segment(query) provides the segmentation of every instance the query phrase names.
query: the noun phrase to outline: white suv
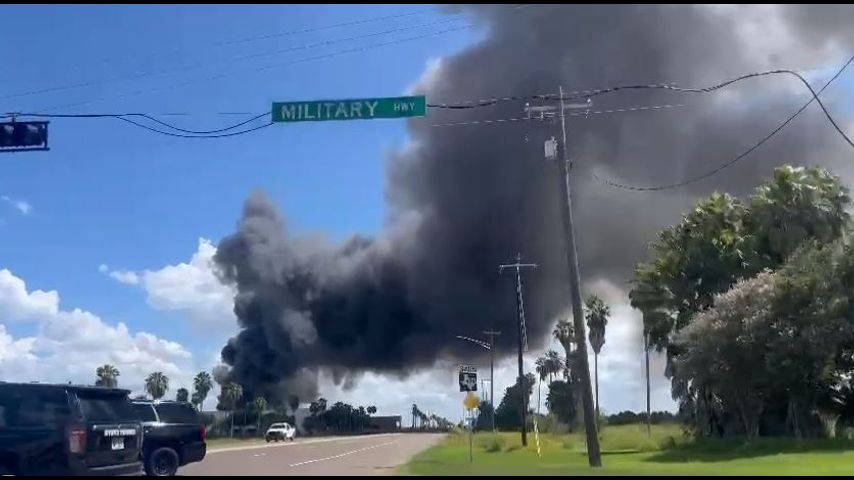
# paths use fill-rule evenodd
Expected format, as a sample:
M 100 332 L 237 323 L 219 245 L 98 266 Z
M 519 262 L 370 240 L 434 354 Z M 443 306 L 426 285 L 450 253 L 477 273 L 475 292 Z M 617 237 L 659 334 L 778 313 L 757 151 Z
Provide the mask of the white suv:
M 265 437 L 266 442 L 277 441 L 275 442 L 288 440 L 293 441 L 296 433 L 296 429 L 288 423 L 273 423 L 266 432 Z

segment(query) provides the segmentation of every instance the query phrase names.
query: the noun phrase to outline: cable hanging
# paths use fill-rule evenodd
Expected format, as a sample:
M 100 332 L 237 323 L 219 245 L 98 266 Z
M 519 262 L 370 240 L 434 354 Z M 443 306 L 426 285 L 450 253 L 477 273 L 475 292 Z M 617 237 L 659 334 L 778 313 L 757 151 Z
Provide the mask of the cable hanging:
M 639 186 L 620 183 L 600 177 L 593 171 L 592 176 L 597 180 L 608 186 L 631 191 L 660 191 L 678 188 L 700 181 L 715 175 L 743 159 L 769 140 L 789 124 L 811 104 L 815 101 L 820 105 L 826 117 L 847 143 L 854 149 L 854 143 L 839 126 L 818 96 L 839 77 L 849 66 L 854 60 L 853 55 L 817 93 L 808 82 L 799 74 L 790 70 L 777 70 L 744 76 L 739 78 L 748 78 L 765 74 L 780 73 L 787 73 L 796 76 L 809 90 L 812 96 L 803 106 L 768 134 L 746 150 L 731 160 L 713 169 L 702 174 L 680 182 L 669 184 L 653 186 Z M 720 88 L 739 80 L 734 79 L 713 89 Z M 701 91 L 706 89 L 684 89 L 688 91 Z

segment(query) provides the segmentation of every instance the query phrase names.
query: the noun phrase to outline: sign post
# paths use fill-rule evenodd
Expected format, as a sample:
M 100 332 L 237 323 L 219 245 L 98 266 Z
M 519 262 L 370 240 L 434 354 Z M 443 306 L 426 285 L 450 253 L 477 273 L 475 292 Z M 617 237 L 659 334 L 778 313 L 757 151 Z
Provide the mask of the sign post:
M 459 372 L 459 384 L 460 392 L 477 392 L 477 367 L 470 365 L 461 365 Z
M 274 102 L 271 109 L 273 122 L 293 122 L 382 119 L 401 118 L 426 116 L 427 105 L 425 96 L 409 96 L 403 97 L 368 98 L 360 99 L 326 100 L 283 102 Z
M 480 405 L 480 400 L 478 396 L 470 391 L 469 390 L 463 402 L 464 406 L 469 413 L 469 431 L 470 449 L 470 463 L 473 463 L 473 448 L 472 444 L 474 415 L 473 411 Z

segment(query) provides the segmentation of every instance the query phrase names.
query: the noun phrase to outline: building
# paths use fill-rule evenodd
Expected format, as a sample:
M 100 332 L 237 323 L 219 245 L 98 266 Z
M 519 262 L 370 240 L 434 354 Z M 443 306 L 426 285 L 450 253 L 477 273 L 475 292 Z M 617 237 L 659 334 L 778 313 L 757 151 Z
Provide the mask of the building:
M 369 430 L 373 432 L 393 432 L 401 430 L 402 422 L 402 416 L 398 415 L 396 416 L 374 416 L 370 418 Z

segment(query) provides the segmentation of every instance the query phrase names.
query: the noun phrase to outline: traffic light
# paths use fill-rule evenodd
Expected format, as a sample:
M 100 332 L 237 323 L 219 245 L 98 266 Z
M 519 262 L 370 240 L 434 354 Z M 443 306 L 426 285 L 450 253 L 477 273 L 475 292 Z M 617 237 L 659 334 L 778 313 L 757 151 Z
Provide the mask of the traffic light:
M 0 123 L 0 152 L 30 151 L 41 150 L 48 150 L 48 122 L 40 121 L 13 121 L 9 122 Z

